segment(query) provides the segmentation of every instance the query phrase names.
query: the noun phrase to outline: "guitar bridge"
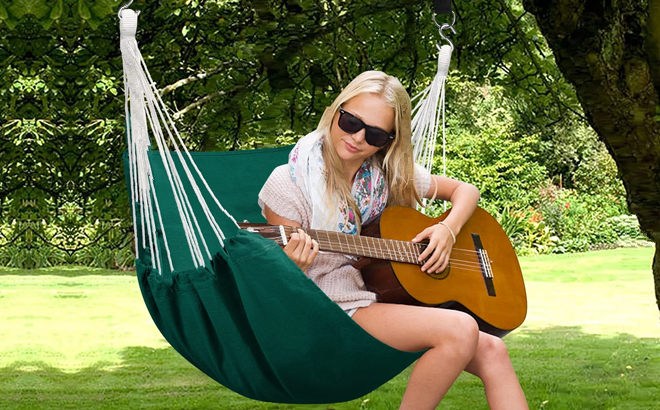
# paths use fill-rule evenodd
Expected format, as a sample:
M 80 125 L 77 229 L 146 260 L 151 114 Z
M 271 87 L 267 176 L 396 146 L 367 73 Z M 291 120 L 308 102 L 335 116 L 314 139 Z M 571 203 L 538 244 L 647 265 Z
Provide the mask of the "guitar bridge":
M 477 255 L 482 276 L 484 280 L 488 295 L 495 297 L 496 293 L 494 287 L 493 277 L 493 273 L 490 261 L 488 257 L 487 252 L 483 247 L 479 234 L 471 234 Z

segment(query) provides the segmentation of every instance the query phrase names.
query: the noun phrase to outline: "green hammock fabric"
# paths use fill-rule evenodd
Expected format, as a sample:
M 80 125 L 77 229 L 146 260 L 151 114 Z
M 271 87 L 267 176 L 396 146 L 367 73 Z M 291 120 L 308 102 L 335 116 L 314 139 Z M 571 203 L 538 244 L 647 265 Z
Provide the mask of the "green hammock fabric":
M 136 261 L 137 276 L 145 303 L 157 327 L 173 348 L 200 370 L 224 386 L 244 396 L 261 401 L 302 404 L 332 403 L 356 399 L 375 389 L 405 369 L 424 352 L 402 352 L 375 339 L 358 325 L 288 258 L 276 243 L 257 234 L 237 229 L 209 197 L 207 202 L 227 238 L 223 250 L 209 226 L 204 235 L 214 256 L 207 266 L 195 268 L 190 257 L 176 207 L 162 163 L 157 151 L 149 151 L 158 202 L 163 216 L 165 230 L 175 266 L 174 272 L 163 272 L 162 276 L 152 267 L 149 248 L 138 242 L 139 257 Z M 195 162 L 221 203 L 239 221 L 264 222 L 256 196 L 273 168 L 286 162 L 291 146 L 281 148 L 231 152 L 191 153 Z M 208 225 L 200 207 L 195 211 L 201 227 Z M 167 266 L 161 235 L 158 236 L 163 266 Z M 128 156 L 125 150 L 124 161 L 128 185 Z M 173 156 L 177 169 L 185 176 L 177 157 Z M 189 197 L 194 198 L 191 187 L 185 186 Z M 134 222 L 139 225 L 141 216 L 135 215 Z

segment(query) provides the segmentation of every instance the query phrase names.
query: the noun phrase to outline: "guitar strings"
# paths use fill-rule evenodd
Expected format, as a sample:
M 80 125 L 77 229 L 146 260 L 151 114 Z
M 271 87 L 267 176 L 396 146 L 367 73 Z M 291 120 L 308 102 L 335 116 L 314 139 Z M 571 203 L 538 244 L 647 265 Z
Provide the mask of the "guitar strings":
M 360 238 L 367 238 L 363 240 L 367 241 L 370 239 L 375 240 L 379 240 L 391 243 L 393 242 L 396 243 L 403 244 L 403 246 L 410 246 L 418 248 L 421 250 L 426 246 L 426 243 L 415 243 L 408 241 L 398 240 L 386 238 L 377 238 L 366 236 L 362 236 L 356 235 Z M 317 241 L 320 239 L 319 234 L 320 231 L 312 229 L 306 230 L 302 230 L 311 236 L 315 234 Z M 452 248 L 452 251 L 458 251 L 476 254 L 480 252 L 474 250 L 462 248 Z M 333 232 L 332 234 L 337 235 L 338 239 L 340 236 L 338 235 L 344 235 L 352 237 L 357 236 L 353 235 L 341 233 L 337 233 Z M 286 229 L 290 227 L 285 227 L 285 233 L 293 233 L 298 232 L 292 229 Z M 338 241 L 337 245 L 341 245 L 341 241 Z M 348 243 L 348 238 L 345 242 Z M 362 239 L 359 240 L 362 242 Z M 336 242 L 332 242 L 333 244 Z
M 482 265 L 478 262 L 472 262 L 461 259 L 453 258 L 450 257 L 449 261 L 450 261 L 452 267 L 459 268 L 462 270 L 460 271 L 475 272 L 483 275 Z M 403 263 L 414 264 L 421 267 L 423 265 L 418 261 L 412 262 L 408 260 L 404 260 L 401 258 L 403 260 L 391 260 L 394 262 L 399 262 Z M 279 238 L 275 240 L 278 244 L 283 245 L 282 241 Z M 321 241 L 320 244 L 323 245 L 327 245 L 327 243 L 321 243 L 325 241 Z M 483 268 L 487 270 L 485 266 Z
M 368 244 L 364 245 L 361 239 L 359 245 L 354 237 L 354 244 L 350 245 L 347 240 L 345 245 L 353 246 L 356 250 L 371 254 L 377 258 L 380 253 L 384 259 L 386 256 L 393 257 L 397 257 L 398 261 L 408 263 L 412 263 L 421 266 L 422 264 L 417 259 L 423 250 L 422 244 L 417 244 L 408 242 L 385 239 L 390 242 L 399 242 L 399 248 L 401 248 L 402 243 L 404 248 L 411 246 L 416 249 L 384 249 L 381 247 L 373 247 Z M 317 242 L 321 245 L 332 248 L 342 250 L 342 242 L 330 239 L 328 235 L 328 239 L 321 239 L 317 231 L 309 233 L 315 234 Z M 462 266 L 469 266 L 470 264 L 474 266 L 482 267 L 482 262 L 455 258 L 449 258 L 456 263 L 463 262 Z M 462 248 L 453 248 L 452 253 L 455 251 L 462 251 L 477 254 L 477 251 L 461 249 Z M 376 239 L 384 239 L 382 238 L 373 238 Z
M 422 263 L 418 261 L 418 258 L 421 254 L 421 252 L 413 250 L 386 249 L 376 248 L 356 244 L 352 246 L 354 250 L 361 251 L 363 253 L 367 253 L 377 258 L 384 259 L 389 257 L 393 257 L 397 258 L 397 261 L 401 261 L 409 263 L 413 263 L 421 265 Z M 323 240 L 319 240 L 319 245 L 329 247 L 335 249 L 339 248 L 341 251 L 341 244 L 338 242 Z M 459 262 L 463 262 L 468 265 L 470 264 L 480 266 L 482 264 L 477 260 L 454 258 L 449 259 Z M 454 250 L 452 249 L 452 254 Z
M 378 252 L 366 252 L 369 251 L 373 251 L 373 249 L 355 244 L 354 247 L 355 250 L 362 251 L 362 253 L 371 253 L 375 254 L 373 257 L 381 259 L 387 258 L 391 259 L 396 258 L 395 262 L 411 263 L 420 266 L 421 266 L 426 262 L 421 262 L 416 259 L 420 255 L 409 252 L 403 252 L 396 250 L 390 250 Z M 456 258 L 450 256 L 449 260 L 453 265 L 455 267 L 459 268 L 459 267 L 469 271 L 482 272 L 482 268 L 487 269 L 480 261 Z M 333 242 L 329 242 L 326 240 L 320 240 L 319 243 L 320 246 L 332 247 L 336 248 L 337 243 Z M 378 253 L 382 253 L 382 257 L 378 257 Z
M 373 240 L 377 239 L 385 242 L 394 243 L 405 246 L 411 246 L 422 251 L 426 245 L 425 243 L 413 243 L 409 241 L 396 240 L 385 238 L 375 238 L 367 236 L 357 236 L 358 238 L 367 238 L 366 241 L 370 238 Z M 452 248 L 452 252 L 455 251 L 465 252 L 474 254 L 478 254 L 479 252 L 474 250 L 461 248 Z M 320 231 L 311 229 L 307 231 L 304 230 L 307 234 L 316 236 L 317 241 L 321 240 L 319 234 Z M 285 233 L 293 233 L 297 232 L 290 227 L 285 227 Z M 355 235 L 340 233 L 332 233 L 336 235 L 344 235 L 352 237 L 355 237 Z M 331 244 L 338 244 L 341 248 L 341 241 L 334 242 L 334 241 L 329 239 Z M 354 238 L 354 245 L 357 246 L 361 246 L 365 249 L 361 239 L 360 240 L 361 244 L 358 245 Z M 374 249 L 367 244 L 367 249 Z M 347 238 L 346 243 L 350 245 Z M 387 253 L 391 251 L 386 248 Z M 279 233 L 279 229 L 278 231 L 273 233 Z
M 381 259 L 387 257 L 395 257 L 397 262 L 409 263 L 421 266 L 425 263 L 416 260 L 425 248 L 425 244 L 414 243 L 382 238 L 372 238 L 384 240 L 391 243 L 397 243 L 400 247 L 413 247 L 413 249 L 396 249 L 392 246 L 393 249 L 384 249 L 381 247 L 373 247 L 362 243 L 361 239 L 359 245 L 354 237 L 354 242 L 353 246 L 356 250 L 374 255 L 373 257 L 378 258 L 379 252 L 382 256 Z M 477 272 L 482 272 L 482 268 L 486 269 L 482 262 L 455 258 L 450 257 L 449 260 L 455 267 L 459 267 Z M 315 234 L 317 242 L 322 246 L 329 247 L 342 250 L 342 242 L 338 240 L 334 240 L 330 239 L 328 234 L 328 239 L 321 239 L 317 230 L 310 230 L 309 234 Z M 477 255 L 478 251 L 459 248 L 452 248 L 451 254 L 455 251 L 460 252 L 465 252 Z M 267 230 L 279 236 L 280 230 L 272 227 L 264 227 L 259 230 Z M 285 227 L 285 233 L 291 233 L 295 232 L 293 227 Z M 370 238 L 372 237 L 359 236 L 362 238 Z M 279 237 L 278 243 L 282 244 Z M 346 241 L 346 245 L 352 246 Z M 468 269 L 477 267 L 479 269 Z

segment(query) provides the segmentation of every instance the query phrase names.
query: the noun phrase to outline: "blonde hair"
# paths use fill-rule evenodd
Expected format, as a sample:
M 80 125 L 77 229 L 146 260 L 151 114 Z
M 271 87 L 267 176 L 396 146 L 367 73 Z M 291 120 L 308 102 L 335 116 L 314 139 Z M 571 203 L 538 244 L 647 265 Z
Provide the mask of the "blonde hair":
M 411 126 L 411 103 L 409 95 L 398 79 L 381 71 L 369 70 L 360 74 L 349 83 L 325 111 L 319 122 L 317 129 L 323 133 L 323 148 L 322 153 L 325 164 L 326 187 L 327 197 L 332 198 L 333 192 L 346 202 L 355 215 L 358 234 L 362 223 L 360 212 L 352 196 L 350 186 L 342 171 L 342 163 L 332 143 L 330 129 L 340 105 L 358 95 L 365 93 L 373 93 L 379 95 L 387 105 L 395 110 L 395 121 L 394 128 L 395 138 L 373 155 L 374 163 L 383 170 L 389 193 L 387 206 L 399 205 L 414 208 L 417 203 L 423 206 L 422 201 L 414 182 L 414 165 Z

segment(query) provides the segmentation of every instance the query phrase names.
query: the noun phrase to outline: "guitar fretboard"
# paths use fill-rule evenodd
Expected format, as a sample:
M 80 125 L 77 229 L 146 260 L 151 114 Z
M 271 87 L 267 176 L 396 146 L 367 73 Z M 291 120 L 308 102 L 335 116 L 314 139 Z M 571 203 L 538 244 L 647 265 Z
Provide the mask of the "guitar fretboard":
M 311 229 L 303 230 L 319 243 L 320 250 L 336 252 L 371 258 L 388 260 L 419 265 L 424 263 L 417 260 L 426 247 L 426 243 L 415 243 L 403 241 L 348 234 L 329 231 Z M 268 236 L 283 245 L 282 234 L 287 238 L 298 229 L 290 226 L 272 226 L 256 229 L 263 235 L 263 230 L 269 228 L 275 231 Z

